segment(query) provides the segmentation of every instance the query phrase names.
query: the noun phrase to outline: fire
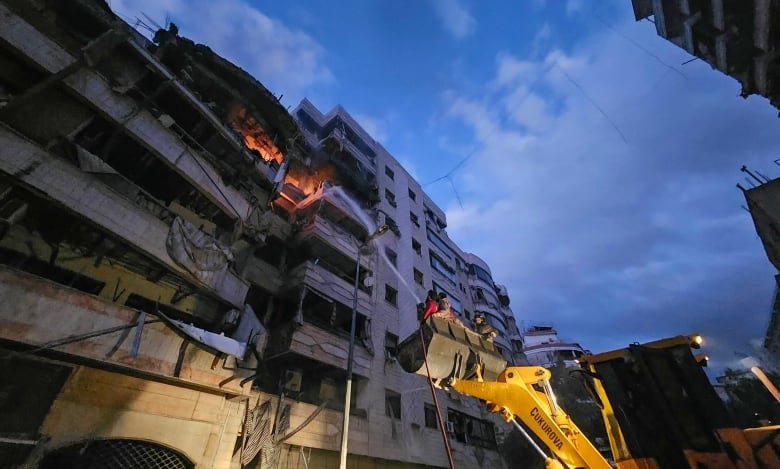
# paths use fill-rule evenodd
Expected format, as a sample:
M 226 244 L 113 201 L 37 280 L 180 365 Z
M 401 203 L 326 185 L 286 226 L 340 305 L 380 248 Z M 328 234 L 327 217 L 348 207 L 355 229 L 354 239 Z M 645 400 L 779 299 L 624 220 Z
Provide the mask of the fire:
M 317 169 L 313 169 L 300 166 L 294 166 L 289 169 L 285 177 L 284 183 L 294 186 L 301 191 L 307 196 L 315 192 L 320 185 L 322 181 L 326 180 L 332 183 L 337 184 L 338 179 L 336 170 L 331 166 L 324 166 Z
M 259 122 L 243 107 L 236 104 L 230 114 L 230 119 L 233 129 L 240 133 L 242 136 L 246 147 L 257 152 L 264 161 L 271 162 L 275 162 L 280 165 L 284 158 L 282 153 L 268 134 L 263 129 Z

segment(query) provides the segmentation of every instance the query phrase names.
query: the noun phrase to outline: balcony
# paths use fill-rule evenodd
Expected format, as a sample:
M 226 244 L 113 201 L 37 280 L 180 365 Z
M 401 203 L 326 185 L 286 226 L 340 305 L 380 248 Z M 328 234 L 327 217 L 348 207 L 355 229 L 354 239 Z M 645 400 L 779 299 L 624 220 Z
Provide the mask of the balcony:
M 291 352 L 314 359 L 342 370 L 346 370 L 349 343 L 348 334 L 344 336 L 337 334 L 309 322 L 305 322 L 302 326 L 298 327 L 293 333 L 289 348 Z M 363 376 L 370 376 L 371 357 L 365 347 L 358 346 L 354 347 L 354 373 Z
M 341 230 L 358 239 L 364 239 L 368 234 L 368 230 L 358 214 L 339 197 L 333 194 L 322 196 L 317 192 L 304 199 L 299 201 L 296 207 L 296 218 L 306 224 L 310 218 L 320 216 L 337 225 Z M 365 217 L 371 217 L 368 213 L 364 211 Z M 359 201 L 362 206 L 361 209 L 367 208 Z
M 175 262 L 166 249 L 166 241 L 171 227 L 155 216 L 152 212 L 138 207 L 134 201 L 127 200 L 108 186 L 64 161 L 49 154 L 44 150 L 7 129 L 0 126 L 0 140 L 3 144 L 2 158 L 0 158 L 0 170 L 9 174 L 15 174 L 28 168 L 37 168 L 25 178 L 25 182 L 31 187 L 49 196 L 69 211 L 92 223 L 104 231 L 117 237 L 139 252 L 164 265 L 168 270 L 209 291 L 217 297 L 235 306 L 242 306 L 249 284 L 229 269 L 212 272 L 205 276 L 197 277 Z
M 290 288 L 302 285 L 306 286 L 346 306 L 351 307 L 354 296 L 354 277 L 344 274 L 337 274 L 312 261 L 306 261 L 290 271 L 285 283 Z M 360 288 L 358 296 L 358 311 L 372 311 L 370 294 Z
M 294 238 L 294 243 L 299 246 L 306 245 L 313 256 L 320 258 L 330 258 L 334 256 L 342 257 L 351 261 L 353 270 L 358 254 L 358 237 L 363 238 L 367 235 L 361 224 L 359 228 L 349 219 L 342 219 L 341 223 L 335 222 L 331 218 L 324 216 L 320 212 L 315 215 L 311 215 L 300 227 Z M 363 258 L 361 264 L 364 269 L 367 265 L 367 259 Z M 327 208 L 323 207 L 322 211 L 327 212 Z
M 343 134 L 341 129 L 335 128 L 327 136 L 320 141 L 320 145 L 327 156 L 327 160 L 337 168 L 341 184 L 367 201 L 372 198 L 372 193 L 376 186 L 376 175 L 373 168 L 373 163 L 360 152 Z

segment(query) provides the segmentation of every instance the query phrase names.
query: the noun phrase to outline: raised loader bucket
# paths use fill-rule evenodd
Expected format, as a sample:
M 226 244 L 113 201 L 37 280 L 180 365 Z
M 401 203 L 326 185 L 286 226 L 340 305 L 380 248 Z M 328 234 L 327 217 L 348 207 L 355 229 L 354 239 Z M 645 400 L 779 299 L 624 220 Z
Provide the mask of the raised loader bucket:
M 484 339 L 478 334 L 468 329 L 459 326 L 445 319 L 431 317 L 420 326 L 423 334 L 431 378 L 438 379 L 450 378 L 467 379 L 474 375 L 478 362 L 483 365 L 483 377 L 487 380 L 493 380 L 506 368 L 507 363 L 491 342 Z M 425 366 L 423 348 L 418 330 L 402 341 L 398 349 L 398 362 L 406 372 L 427 376 Z

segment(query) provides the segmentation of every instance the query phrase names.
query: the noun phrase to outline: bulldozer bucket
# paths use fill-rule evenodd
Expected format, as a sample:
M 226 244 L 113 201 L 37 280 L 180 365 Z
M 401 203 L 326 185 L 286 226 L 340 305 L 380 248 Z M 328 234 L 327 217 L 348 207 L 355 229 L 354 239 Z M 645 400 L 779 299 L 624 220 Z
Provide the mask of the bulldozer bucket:
M 421 342 L 419 329 L 413 333 L 399 344 L 398 353 L 398 362 L 406 372 L 427 376 L 424 364 L 426 357 L 431 378 L 436 379 L 454 378 L 459 380 L 471 378 L 475 374 L 477 365 L 481 363 L 483 379 L 494 380 L 506 368 L 507 363 L 491 342 L 472 331 L 445 319 L 430 317 L 420 326 L 425 344 L 425 349 Z

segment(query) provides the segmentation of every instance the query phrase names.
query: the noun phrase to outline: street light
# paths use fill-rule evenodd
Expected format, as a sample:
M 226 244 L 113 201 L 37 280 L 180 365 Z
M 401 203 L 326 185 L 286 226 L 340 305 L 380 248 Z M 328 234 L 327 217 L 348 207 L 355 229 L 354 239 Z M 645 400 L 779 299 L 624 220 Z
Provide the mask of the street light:
M 370 242 L 387 232 L 390 228 L 386 223 L 378 228 L 375 232 L 368 236 L 364 243 L 359 246 L 357 256 L 357 264 L 354 282 L 354 291 L 351 320 L 350 335 L 347 363 L 347 375 L 344 410 L 341 440 L 339 469 L 346 469 L 346 464 L 348 440 L 348 434 L 351 400 L 353 362 L 356 322 L 360 269 L 361 250 L 370 244 Z

